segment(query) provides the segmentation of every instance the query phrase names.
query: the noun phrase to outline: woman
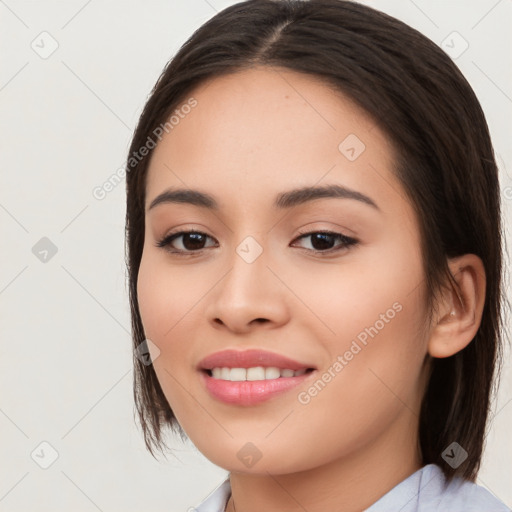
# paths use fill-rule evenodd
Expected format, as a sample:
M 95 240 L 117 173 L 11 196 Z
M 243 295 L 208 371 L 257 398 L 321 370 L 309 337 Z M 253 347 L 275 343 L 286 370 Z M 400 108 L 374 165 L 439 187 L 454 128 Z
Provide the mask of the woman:
M 163 71 L 141 115 L 128 156 L 126 225 L 135 368 L 135 399 L 148 450 L 163 449 L 162 430 L 166 425 L 190 439 L 208 459 L 231 472 L 227 480 L 196 511 L 342 510 L 346 511 L 509 510 L 498 499 L 474 483 L 481 459 L 490 392 L 500 353 L 502 288 L 501 233 L 498 175 L 486 121 L 472 89 L 448 56 L 426 37 L 396 19 L 357 3 L 339 0 L 279 1 L 258 0 L 239 3 L 220 12 L 193 34 Z

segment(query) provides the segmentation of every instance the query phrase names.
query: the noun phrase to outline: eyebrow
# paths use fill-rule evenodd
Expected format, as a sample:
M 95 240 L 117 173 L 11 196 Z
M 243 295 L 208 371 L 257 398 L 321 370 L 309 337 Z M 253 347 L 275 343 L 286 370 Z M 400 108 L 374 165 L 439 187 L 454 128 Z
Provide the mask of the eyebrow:
M 279 209 L 291 208 L 317 199 L 328 198 L 353 199 L 368 205 L 380 211 L 380 209 L 373 199 L 364 194 L 349 188 L 338 185 L 328 185 L 324 186 L 311 186 L 299 188 L 278 194 L 275 199 L 273 206 Z M 219 210 L 219 206 L 214 197 L 206 193 L 191 189 L 168 189 L 159 195 L 153 200 L 148 208 L 148 211 L 154 208 L 158 205 L 168 203 L 184 203 L 213 210 Z

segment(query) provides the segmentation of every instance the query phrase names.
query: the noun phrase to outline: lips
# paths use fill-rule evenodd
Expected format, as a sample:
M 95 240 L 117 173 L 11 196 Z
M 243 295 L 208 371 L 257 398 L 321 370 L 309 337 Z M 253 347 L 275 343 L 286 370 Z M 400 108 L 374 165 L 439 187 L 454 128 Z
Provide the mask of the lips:
M 312 365 L 301 363 L 284 356 L 277 354 L 271 352 L 253 349 L 244 351 L 230 350 L 226 350 L 212 354 L 203 359 L 199 364 L 199 369 L 204 370 L 211 370 L 218 367 L 238 368 L 265 367 L 276 367 L 280 369 L 302 370 L 315 369 Z
M 239 351 L 235 350 L 226 350 L 209 355 L 199 363 L 198 368 L 203 385 L 212 397 L 225 403 L 232 405 L 251 406 L 263 402 L 292 389 L 311 377 L 315 373 L 316 367 L 296 361 L 284 356 L 270 352 L 258 350 Z M 269 370 L 264 379 L 231 380 L 223 378 L 226 370 L 243 373 L 243 369 L 247 369 L 247 375 L 255 369 L 257 375 L 262 375 L 262 369 Z

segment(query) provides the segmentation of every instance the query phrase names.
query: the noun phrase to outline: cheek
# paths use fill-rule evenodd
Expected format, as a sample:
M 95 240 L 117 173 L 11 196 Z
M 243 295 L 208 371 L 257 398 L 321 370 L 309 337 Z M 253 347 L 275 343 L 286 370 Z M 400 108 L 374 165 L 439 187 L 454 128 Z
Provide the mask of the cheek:
M 193 408 L 193 402 L 189 402 L 191 396 L 184 390 L 189 390 L 192 381 L 196 378 L 193 365 L 195 348 L 192 338 L 202 315 L 204 323 L 204 315 L 201 302 L 213 285 L 218 276 L 205 276 L 203 270 L 194 266 L 174 268 L 170 265 L 165 255 L 150 250 L 142 256 L 137 283 L 138 304 L 145 335 L 158 347 L 158 357 L 152 357 L 154 369 L 163 391 L 180 424 L 181 410 Z
M 332 343 L 330 352 L 344 355 L 350 366 L 350 379 L 356 383 L 354 394 L 364 401 L 367 397 L 371 403 L 374 397 L 381 397 L 382 393 L 393 400 L 398 400 L 394 393 L 407 401 L 416 399 L 421 370 L 426 351 L 426 342 L 421 327 L 425 314 L 423 270 L 420 253 L 404 242 L 402 249 L 397 242 L 384 247 L 375 261 L 366 261 L 361 269 L 356 269 L 346 278 L 351 292 L 342 294 L 345 308 L 338 316 L 332 311 L 334 330 L 338 333 L 337 340 Z M 378 407 L 378 399 L 373 406 Z
M 176 332 L 181 330 L 184 323 L 196 313 L 196 307 L 211 287 L 202 274 L 200 269 L 193 269 L 173 268 L 166 259 L 165 254 L 154 253 L 150 251 L 142 257 L 137 284 L 137 290 L 139 309 L 146 336 L 158 343 L 161 350 L 166 350 L 171 344 Z
M 366 329 L 389 332 L 400 325 L 413 331 L 420 324 L 424 310 L 423 298 L 420 294 L 424 281 L 421 254 L 415 241 L 391 235 L 388 241 L 373 249 L 363 247 L 332 263 L 303 261 L 292 267 L 283 264 L 279 270 L 283 281 L 289 285 L 300 302 L 296 302 L 296 311 L 303 310 L 304 315 L 295 315 L 294 321 L 299 320 L 305 329 L 314 330 L 317 338 L 321 336 L 325 343 L 337 350 L 358 336 L 363 340 L 370 335 Z M 397 334 L 388 341 L 397 344 L 407 344 L 411 337 Z M 404 317 L 410 319 L 404 324 Z
M 181 358 L 180 354 L 175 352 L 179 345 L 171 343 L 176 329 L 175 325 L 177 321 L 183 314 L 183 300 L 177 300 L 176 293 L 179 283 L 171 279 L 157 258 L 151 253 L 144 252 L 141 262 L 137 282 L 137 293 L 139 310 L 144 331 L 145 337 L 153 342 L 149 346 L 154 369 L 163 392 L 175 416 L 174 404 L 182 402 L 184 398 L 180 398 L 179 387 L 175 383 L 183 381 L 185 375 L 176 375 L 170 363 Z M 152 348 L 153 343 L 158 349 Z

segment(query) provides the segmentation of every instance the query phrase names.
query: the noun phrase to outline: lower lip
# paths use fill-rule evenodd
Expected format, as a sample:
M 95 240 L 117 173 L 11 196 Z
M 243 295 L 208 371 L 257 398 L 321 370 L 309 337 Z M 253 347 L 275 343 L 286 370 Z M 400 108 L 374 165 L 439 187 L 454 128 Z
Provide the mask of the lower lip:
M 316 372 L 312 371 L 299 376 L 293 377 L 282 377 L 275 379 L 252 381 L 231 381 L 214 378 L 205 372 L 201 372 L 202 379 L 207 389 L 212 396 L 227 404 L 249 406 L 264 402 L 297 386 Z

